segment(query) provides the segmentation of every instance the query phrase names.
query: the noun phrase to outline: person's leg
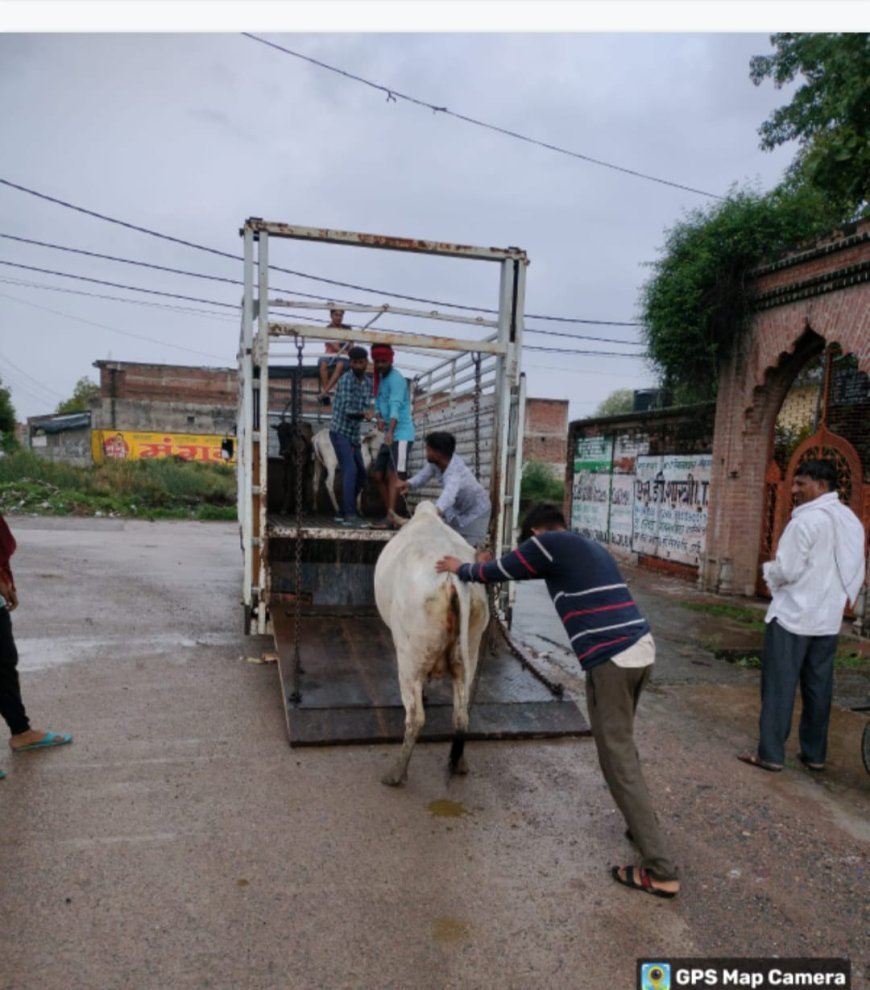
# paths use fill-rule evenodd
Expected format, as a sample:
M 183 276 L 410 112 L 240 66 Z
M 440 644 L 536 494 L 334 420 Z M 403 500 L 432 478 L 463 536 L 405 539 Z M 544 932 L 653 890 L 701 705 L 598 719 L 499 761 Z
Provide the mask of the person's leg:
M 608 660 L 586 672 L 586 693 L 588 714 L 601 768 L 613 798 L 623 815 L 642 858 L 642 867 L 657 881 L 675 881 L 679 874 L 668 851 L 650 799 L 633 736 L 634 717 L 638 699 L 651 673 L 652 665 L 639 668 L 622 668 Z
M 800 752 L 805 763 L 816 768 L 823 766 L 826 760 L 827 740 L 833 691 L 833 671 L 838 639 L 837 635 L 810 637 L 804 663 L 801 669 L 800 682 L 802 701 L 802 712 L 799 729 Z
M 488 537 L 490 518 L 490 511 L 483 515 L 464 523 L 458 530 L 461 536 L 473 547 L 478 548 L 485 544 Z
M 328 392 L 332 391 L 336 383 L 341 376 L 349 367 L 349 362 L 344 359 L 337 359 L 332 367 L 326 384 L 322 391 Z
M 796 690 L 809 638 L 790 633 L 773 620 L 766 627 L 762 659 L 761 692 L 761 708 L 759 718 L 759 740 L 757 754 L 760 759 L 776 767 L 783 767 L 785 756 L 785 744 L 790 732 Z
M 354 457 L 352 445 L 348 437 L 334 431 L 330 431 L 330 436 L 342 475 L 342 491 L 341 510 L 346 519 L 356 515 L 355 500 L 356 478 L 356 463 Z
M 329 364 L 330 358 L 328 355 L 319 358 L 317 363 L 318 365 L 318 373 L 321 393 L 325 393 L 327 382 L 329 378 L 330 369 Z
M 360 444 L 352 447 L 356 469 L 354 497 L 354 505 L 356 509 L 358 499 L 365 487 L 367 475 Z
M 31 728 L 22 699 L 17 669 L 18 655 L 13 635 L 11 617 L 7 608 L 3 607 L 0 611 L 0 714 L 6 722 L 12 736 L 17 736 L 25 733 Z

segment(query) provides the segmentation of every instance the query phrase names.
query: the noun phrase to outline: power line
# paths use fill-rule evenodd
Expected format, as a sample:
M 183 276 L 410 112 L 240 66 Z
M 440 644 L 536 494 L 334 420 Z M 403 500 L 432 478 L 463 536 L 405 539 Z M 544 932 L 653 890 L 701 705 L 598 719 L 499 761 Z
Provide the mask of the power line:
M 55 396 L 59 399 L 64 397 L 58 392 L 41 382 L 19 367 L 7 358 L 0 355 L 0 362 L 12 368 L 19 374 L 23 376 L 46 393 L 46 394 Z M 40 397 L 40 401 L 46 401 L 44 397 Z M 31 392 L 36 398 L 35 393 Z
M 725 197 L 620 166 L 524 135 L 514 131 L 450 110 L 445 106 L 438 106 L 416 98 L 297 52 L 247 32 L 241 32 L 244 37 L 321 68 L 370 87 L 386 94 L 387 102 L 394 102 L 398 99 L 491 131 L 577 159 L 639 178 L 715 199 L 724 201 Z
M 206 252 L 238 262 L 243 261 L 243 257 L 185 240 L 105 215 L 31 189 L 5 179 L 0 178 L 0 184 L 86 215 L 142 233 L 198 250 Z M 345 288 L 426 304 L 481 313 L 495 314 L 499 311 L 489 308 L 475 307 L 402 294 L 386 290 L 363 286 L 322 277 L 270 264 L 268 269 Z M 541 314 L 525 314 L 528 318 L 587 325 L 638 326 L 636 322 L 590 320 L 581 318 L 559 317 Z M 303 296 L 323 300 L 323 296 L 314 295 L 295 290 L 283 290 L 276 287 L 276 291 L 291 291 Z M 346 300 L 331 300 L 349 305 L 355 304 Z
M 48 269 L 0 259 L 0 265 L 4 265 L 58 276 L 122 289 L 190 301 L 237 310 L 239 305 L 163 291 L 154 290 L 136 286 L 97 279 L 71 273 Z M 577 340 L 585 340 L 631 346 L 637 343 L 633 341 L 624 341 L 617 339 L 530 328 L 526 328 L 526 332 L 530 333 L 557 336 Z M 404 332 L 394 329 L 390 332 Z M 309 319 L 308 322 L 317 322 Z M 74 251 L 78 249 L 67 249 Z
M 533 351 L 576 355 L 581 356 L 596 356 L 621 357 L 645 359 L 649 356 L 645 352 L 638 353 L 586 350 L 582 350 L 571 348 L 562 348 L 523 344 L 523 351 Z
M 98 299 L 125 303 L 167 310 L 173 312 L 203 316 L 226 322 L 238 323 L 236 318 L 212 311 L 131 298 L 95 293 L 42 283 L 0 277 L 0 284 L 4 284 L 21 287 L 52 291 Z
M 226 303 L 179 294 L 133 286 L 95 278 L 67 273 L 8 261 L 0 259 L 0 265 L 4 265 L 34 271 L 111 287 L 166 297 L 201 303 L 239 310 L 239 304 Z
M 151 343 L 158 344 L 162 346 L 224 361 L 226 360 L 226 355 L 218 355 L 186 347 L 161 340 L 92 321 L 11 296 L 5 293 L 0 293 L 1 296 L 23 305 L 59 316 L 68 319 L 125 336 L 142 340 Z

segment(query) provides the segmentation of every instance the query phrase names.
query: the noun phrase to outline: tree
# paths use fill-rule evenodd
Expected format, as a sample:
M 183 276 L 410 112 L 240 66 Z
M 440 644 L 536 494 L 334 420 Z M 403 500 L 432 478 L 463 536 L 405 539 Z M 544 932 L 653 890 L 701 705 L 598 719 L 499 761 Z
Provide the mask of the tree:
M 785 180 L 792 185 L 808 184 L 838 206 L 843 219 L 870 214 L 870 36 L 866 33 L 833 34 L 819 33 L 782 33 L 770 36 L 775 53 L 752 57 L 750 64 L 750 77 L 756 86 L 770 77 L 778 89 L 802 75 L 804 82 L 796 91 L 790 103 L 776 110 L 759 128 L 762 149 L 770 150 L 790 140 L 798 140 L 800 147 Z
M 95 399 L 99 398 L 100 392 L 99 386 L 86 377 L 82 377 L 78 381 L 70 398 L 59 403 L 56 412 L 60 414 L 84 411 L 88 410 L 90 402 Z
M 601 402 L 595 411 L 594 416 L 608 416 L 631 412 L 634 404 L 634 392 L 632 389 L 625 388 L 615 390 L 606 398 Z
M 0 449 L 7 452 L 13 450 L 18 446 L 15 429 L 16 425 L 16 414 L 12 404 L 10 391 L 0 383 Z
M 807 186 L 795 188 L 781 187 L 763 195 L 752 190 L 734 191 L 724 201 L 692 211 L 667 232 L 663 258 L 653 264 L 654 274 L 642 288 L 641 305 L 643 333 L 651 360 L 661 373 L 662 383 L 677 403 L 708 401 L 715 396 L 720 362 L 743 330 L 750 307 L 744 279 L 751 268 L 837 226 L 842 217 L 826 198 Z

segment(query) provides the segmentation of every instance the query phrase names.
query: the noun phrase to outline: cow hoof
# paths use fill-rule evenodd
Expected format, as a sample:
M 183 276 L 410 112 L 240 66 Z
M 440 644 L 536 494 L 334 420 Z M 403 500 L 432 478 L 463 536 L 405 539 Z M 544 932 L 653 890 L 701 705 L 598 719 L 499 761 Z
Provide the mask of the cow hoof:
M 399 773 L 393 770 L 394 771 L 389 771 L 382 776 L 381 781 L 385 786 L 397 787 L 403 785 L 406 778 L 404 774 Z
M 451 773 L 454 775 L 467 775 L 469 772 L 469 766 L 464 756 L 457 761 L 456 766 L 451 768 Z

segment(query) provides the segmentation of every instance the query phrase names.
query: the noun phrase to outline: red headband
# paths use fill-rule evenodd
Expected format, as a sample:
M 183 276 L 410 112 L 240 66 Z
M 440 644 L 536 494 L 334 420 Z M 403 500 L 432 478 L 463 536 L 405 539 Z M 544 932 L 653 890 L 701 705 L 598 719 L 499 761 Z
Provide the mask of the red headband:
M 372 360 L 377 361 L 379 360 L 392 362 L 394 358 L 394 352 L 392 347 L 387 344 L 374 344 L 371 349 Z

